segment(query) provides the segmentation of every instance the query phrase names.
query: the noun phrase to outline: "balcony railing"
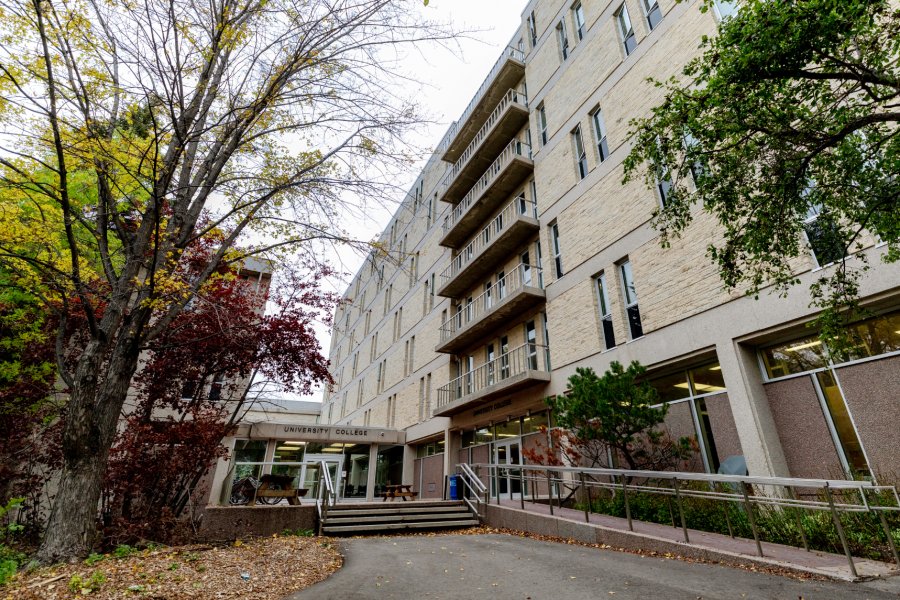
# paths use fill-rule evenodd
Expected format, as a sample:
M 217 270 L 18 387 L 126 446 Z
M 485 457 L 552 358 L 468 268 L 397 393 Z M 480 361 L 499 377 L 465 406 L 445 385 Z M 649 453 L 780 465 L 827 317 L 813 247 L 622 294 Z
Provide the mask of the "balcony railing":
M 537 218 L 536 204 L 520 195 L 511 202 L 486 226 L 482 230 L 475 238 L 454 257 L 450 265 L 441 274 L 441 283 L 442 287 L 455 277 L 469 264 L 481 255 L 484 250 L 488 246 L 514 223 L 518 215 Z M 446 219 L 442 233 L 446 234 L 448 230 Z
M 460 376 L 438 389 L 437 396 L 436 412 L 440 412 L 451 404 L 471 396 L 473 400 L 487 395 L 493 388 L 500 392 L 508 389 L 513 383 L 528 380 L 530 374 L 549 373 L 549 348 L 535 343 L 526 343 Z M 545 376 L 536 378 L 543 381 L 548 380 Z
M 516 157 L 523 157 L 531 159 L 531 146 L 518 139 L 513 139 L 504 149 L 459 203 L 454 208 L 450 215 L 445 218 L 443 229 L 445 235 L 456 222 L 465 214 L 468 209 L 480 196 L 496 176 L 511 161 Z M 447 177 L 438 189 L 438 196 L 442 197 L 447 188 L 446 184 L 451 179 Z
M 448 172 L 441 186 L 442 190 L 446 189 L 462 170 L 478 148 L 500 119 L 507 107 L 514 103 L 522 104 L 527 107 L 527 97 L 524 92 L 511 88 L 502 98 L 481 128 Z
M 458 312 L 440 326 L 440 336 L 441 342 L 445 342 L 474 323 L 479 321 L 507 298 L 528 287 L 543 289 L 543 276 L 540 268 L 534 265 L 526 264 L 520 264 L 507 273 L 483 293 L 472 300 L 460 306 Z
M 506 61 L 511 58 L 520 61 L 524 63 L 525 56 L 523 51 L 511 46 L 507 46 L 504 50 L 492 68 L 466 108 L 460 117 L 450 128 L 441 143 L 439 149 L 439 153 L 443 153 L 454 138 L 459 129 L 467 120 L 486 92 Z

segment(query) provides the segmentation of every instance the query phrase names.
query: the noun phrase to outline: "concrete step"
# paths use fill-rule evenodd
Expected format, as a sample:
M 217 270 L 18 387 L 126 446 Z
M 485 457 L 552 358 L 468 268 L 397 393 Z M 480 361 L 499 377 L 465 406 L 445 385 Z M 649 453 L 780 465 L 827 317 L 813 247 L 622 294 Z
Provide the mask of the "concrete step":
M 329 507 L 329 511 L 336 510 L 377 509 L 384 509 L 402 507 L 426 508 L 431 507 L 465 506 L 465 502 L 461 501 L 422 500 L 402 501 L 404 500 L 384 501 L 379 500 L 372 502 L 341 502 Z
M 477 526 L 479 524 L 477 520 L 469 518 L 452 521 L 404 523 L 384 524 L 340 525 L 325 525 L 322 532 L 328 535 L 346 533 L 354 533 L 372 531 L 387 531 L 417 529 L 458 528 Z
M 442 522 L 450 520 L 455 520 L 471 518 L 471 513 L 467 511 L 453 511 L 455 512 L 436 515 L 422 515 L 418 514 L 400 515 L 385 515 L 361 517 L 341 517 L 329 515 L 326 522 L 327 526 L 360 523 L 358 524 L 388 523 L 401 522 Z
M 327 512 L 328 518 L 346 517 L 360 517 L 378 515 L 403 514 L 420 514 L 424 515 L 429 514 L 438 515 L 453 512 L 468 511 L 467 506 L 452 505 L 454 506 L 424 507 L 426 508 L 410 507 L 369 508 L 363 509 L 338 509 L 330 506 Z

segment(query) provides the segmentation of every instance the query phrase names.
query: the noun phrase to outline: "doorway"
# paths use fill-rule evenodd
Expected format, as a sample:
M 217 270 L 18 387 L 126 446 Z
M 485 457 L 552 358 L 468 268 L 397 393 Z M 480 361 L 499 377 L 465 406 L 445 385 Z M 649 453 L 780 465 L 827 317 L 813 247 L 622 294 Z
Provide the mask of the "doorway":
M 492 481 L 493 495 L 498 495 L 502 499 L 512 499 L 521 495 L 522 490 L 519 470 L 507 469 L 500 472 Z M 499 465 L 522 465 L 520 437 L 512 440 L 504 440 L 496 442 L 494 446 L 494 462 Z

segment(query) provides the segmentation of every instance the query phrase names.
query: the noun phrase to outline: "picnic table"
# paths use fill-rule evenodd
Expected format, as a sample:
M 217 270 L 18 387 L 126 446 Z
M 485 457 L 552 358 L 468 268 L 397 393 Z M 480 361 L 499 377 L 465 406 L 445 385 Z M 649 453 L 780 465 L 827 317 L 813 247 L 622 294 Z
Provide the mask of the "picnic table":
M 281 475 L 265 474 L 260 479 L 260 485 L 256 490 L 254 500 L 254 504 L 261 502 L 269 504 L 274 504 L 280 501 L 281 498 L 286 498 L 291 505 L 300 505 L 299 498 L 305 496 L 308 491 L 306 488 L 294 488 L 291 486 L 294 477 L 289 475 Z
M 390 498 L 392 501 L 399 496 L 404 502 L 408 499 L 415 498 L 416 493 L 412 491 L 412 484 L 399 484 L 393 485 L 389 484 L 384 486 L 383 498 L 383 502 Z

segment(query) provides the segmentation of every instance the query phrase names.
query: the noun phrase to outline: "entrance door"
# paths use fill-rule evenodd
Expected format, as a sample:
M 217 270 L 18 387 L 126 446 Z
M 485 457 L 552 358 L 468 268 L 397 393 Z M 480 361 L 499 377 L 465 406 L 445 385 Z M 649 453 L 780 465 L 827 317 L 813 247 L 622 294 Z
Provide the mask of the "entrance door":
M 499 494 L 499 498 L 508 499 L 518 498 L 521 493 L 520 471 L 516 469 L 501 470 L 498 477 L 493 478 L 493 490 L 495 495 Z M 522 464 L 520 452 L 520 438 L 512 440 L 506 440 L 495 443 L 495 463 L 501 465 L 518 465 Z
M 319 463 L 324 460 L 328 468 L 331 480 L 339 497 L 342 489 L 341 482 L 339 481 L 343 459 L 343 455 L 329 454 L 307 454 L 304 461 L 305 463 L 302 469 L 301 478 L 303 482 L 302 487 L 310 490 L 305 497 L 308 499 L 316 499 L 319 495 L 320 474 Z M 317 467 L 312 467 L 313 463 Z

